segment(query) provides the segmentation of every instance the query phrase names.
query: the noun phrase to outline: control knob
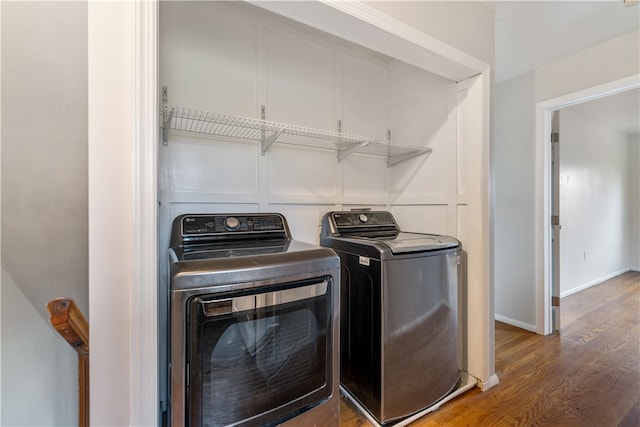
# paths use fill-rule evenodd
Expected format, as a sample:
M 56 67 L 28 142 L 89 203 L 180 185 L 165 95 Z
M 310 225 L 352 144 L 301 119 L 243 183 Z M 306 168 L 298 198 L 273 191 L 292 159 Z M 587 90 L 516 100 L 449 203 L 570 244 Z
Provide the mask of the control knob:
M 368 221 L 368 217 L 367 215 L 363 213 L 358 215 L 358 218 L 361 223 L 367 223 Z
M 234 231 L 238 229 L 240 226 L 240 222 L 237 218 L 233 217 L 229 217 L 225 219 L 224 224 L 225 228 L 230 231 Z

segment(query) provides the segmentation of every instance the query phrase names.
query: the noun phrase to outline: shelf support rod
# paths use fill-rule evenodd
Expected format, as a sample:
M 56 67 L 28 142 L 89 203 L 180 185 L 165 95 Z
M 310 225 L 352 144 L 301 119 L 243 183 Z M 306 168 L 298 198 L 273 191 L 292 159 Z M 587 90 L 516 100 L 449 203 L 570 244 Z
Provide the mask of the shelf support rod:
M 287 128 L 285 127 L 284 127 L 277 132 L 275 132 L 267 138 L 263 138 L 261 141 L 261 153 L 264 157 L 265 154 L 273 143 L 278 139 Z
M 406 153 L 394 155 L 388 155 L 387 160 L 387 167 L 389 167 L 410 159 L 423 155 L 431 153 L 433 149 L 429 148 L 424 150 L 416 150 Z
M 175 107 L 172 107 L 168 115 L 163 124 L 163 145 L 167 146 L 168 144 L 169 131 L 171 126 L 171 124 L 175 110 Z
M 351 154 L 368 145 L 373 141 L 364 141 L 364 142 L 356 144 L 354 144 L 346 148 L 338 149 L 337 158 L 338 163 L 341 163 L 340 162 Z

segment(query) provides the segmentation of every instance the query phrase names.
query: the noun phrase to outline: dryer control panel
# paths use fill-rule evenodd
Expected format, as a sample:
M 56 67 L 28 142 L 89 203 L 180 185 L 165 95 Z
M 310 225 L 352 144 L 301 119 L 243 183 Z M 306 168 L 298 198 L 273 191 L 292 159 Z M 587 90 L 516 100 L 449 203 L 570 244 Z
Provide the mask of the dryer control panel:
M 171 245 L 175 246 L 190 242 L 206 243 L 211 242 L 221 242 L 227 240 L 250 239 L 258 240 L 263 239 L 287 239 L 291 238 L 285 218 L 281 214 L 273 213 L 266 214 L 257 213 L 255 214 L 195 214 L 181 215 L 174 220 L 171 241 Z

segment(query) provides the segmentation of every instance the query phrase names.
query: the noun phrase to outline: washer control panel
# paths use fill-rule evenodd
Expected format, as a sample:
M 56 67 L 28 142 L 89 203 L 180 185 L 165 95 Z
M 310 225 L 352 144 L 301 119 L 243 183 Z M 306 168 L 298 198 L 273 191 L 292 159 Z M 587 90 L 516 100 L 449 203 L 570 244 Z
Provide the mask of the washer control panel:
M 331 217 L 334 223 L 337 228 L 365 227 L 395 227 L 396 225 L 395 221 L 391 213 L 382 211 L 368 211 L 366 212 L 334 212 Z

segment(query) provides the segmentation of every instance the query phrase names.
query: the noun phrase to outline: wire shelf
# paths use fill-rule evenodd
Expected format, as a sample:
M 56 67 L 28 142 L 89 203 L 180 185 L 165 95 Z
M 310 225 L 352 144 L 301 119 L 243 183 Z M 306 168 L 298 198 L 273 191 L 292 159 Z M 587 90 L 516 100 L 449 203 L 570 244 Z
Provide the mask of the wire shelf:
M 201 111 L 164 104 L 160 106 L 163 119 L 163 144 L 168 145 L 169 131 L 175 131 L 245 140 L 252 140 L 260 142 L 263 156 L 273 143 L 292 145 L 333 150 L 337 152 L 338 163 L 352 153 L 361 153 L 386 157 L 388 167 L 414 157 L 431 153 L 432 149 L 399 144 L 389 141 L 330 131 L 243 117 Z

